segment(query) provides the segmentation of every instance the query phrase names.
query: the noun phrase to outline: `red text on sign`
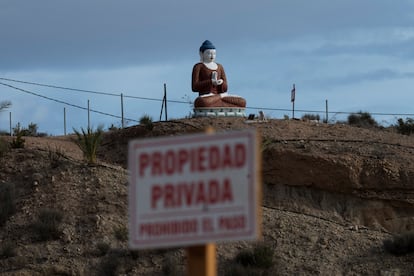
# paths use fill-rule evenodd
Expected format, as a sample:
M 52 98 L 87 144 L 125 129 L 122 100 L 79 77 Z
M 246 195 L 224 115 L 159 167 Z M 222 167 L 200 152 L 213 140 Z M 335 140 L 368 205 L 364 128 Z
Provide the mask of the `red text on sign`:
M 208 146 L 202 146 L 195 148 L 187 149 L 185 148 L 171 149 L 164 152 L 160 151 L 156 151 L 149 153 L 144 152 L 139 154 L 138 160 L 139 160 L 138 170 L 141 177 L 145 175 L 147 171 L 152 176 L 172 175 L 177 173 L 181 174 L 185 172 L 199 172 L 221 170 L 233 168 L 239 168 L 244 166 L 246 162 L 246 146 L 240 142 L 234 145 L 225 144 L 221 146 L 214 145 Z
M 153 185 L 151 191 L 151 206 L 154 210 L 158 207 L 168 208 L 191 207 L 189 206 L 232 202 L 233 200 L 233 192 L 230 180 L 231 179 L 226 178 L 221 182 L 215 179 L 212 179 L 208 181 L 187 182 L 178 183 L 174 185 L 169 183 L 165 185 Z
M 232 230 L 241 229 L 245 228 L 246 219 L 244 215 L 238 215 L 234 216 L 223 216 L 219 218 L 219 228 L 223 230 L 223 229 L 228 230 Z
M 139 236 L 158 236 L 179 235 L 191 233 L 196 233 L 198 230 L 198 223 L 197 219 L 188 219 L 188 220 L 161 222 L 149 223 L 141 224 L 139 230 Z

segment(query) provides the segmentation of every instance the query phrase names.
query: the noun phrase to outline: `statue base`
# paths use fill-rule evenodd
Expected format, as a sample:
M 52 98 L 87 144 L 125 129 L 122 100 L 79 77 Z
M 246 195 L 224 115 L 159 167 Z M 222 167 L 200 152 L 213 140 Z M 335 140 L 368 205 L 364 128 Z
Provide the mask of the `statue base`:
M 245 117 L 245 108 L 237 107 L 197 107 L 199 108 L 194 108 L 194 117 Z

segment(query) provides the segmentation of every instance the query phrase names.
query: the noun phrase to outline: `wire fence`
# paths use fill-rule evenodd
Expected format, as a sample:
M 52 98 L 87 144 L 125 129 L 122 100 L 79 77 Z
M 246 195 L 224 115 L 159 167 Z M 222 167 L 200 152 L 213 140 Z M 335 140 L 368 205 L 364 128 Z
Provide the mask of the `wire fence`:
M 165 107 L 165 111 L 166 113 L 167 104 L 171 103 L 191 105 L 194 103 L 190 100 L 167 100 L 166 96 L 165 83 L 164 86 L 164 98 L 155 98 L 126 95 L 122 93 L 111 93 L 103 91 L 98 91 L 74 88 L 54 85 L 34 82 L 32 82 L 0 77 L 0 85 L 16 91 L 38 97 L 46 100 L 55 102 L 66 106 L 88 111 L 88 117 L 90 112 L 122 120 L 122 127 L 124 127 L 124 121 L 140 123 L 136 119 L 125 117 L 123 113 L 123 99 L 125 98 L 144 101 L 153 101 L 162 103 L 162 107 Z M 30 90 L 21 88 L 16 85 L 12 85 L 9 83 L 15 83 L 50 88 L 82 93 L 92 94 L 104 96 L 116 97 L 121 99 L 121 115 L 111 114 L 111 113 L 96 109 L 90 109 L 88 100 L 88 107 L 82 106 L 66 101 L 61 100 L 47 96 L 41 94 Z M 304 114 L 324 114 L 325 118 L 324 119 L 325 122 L 334 122 L 337 115 L 346 115 L 355 114 L 355 111 L 328 111 L 328 103 L 326 100 L 326 106 L 325 110 L 312 110 L 298 109 L 276 108 L 257 106 L 246 106 L 246 110 L 264 111 L 271 112 L 281 112 L 290 114 L 292 111 L 292 118 L 295 118 L 295 111 Z M 414 117 L 414 113 L 396 113 L 372 112 L 368 113 L 374 116 L 392 116 L 396 117 L 400 116 L 409 117 Z M 11 131 L 11 121 L 10 123 L 10 133 Z M 65 135 L 66 133 L 66 125 L 65 127 Z M 163 109 L 161 107 L 161 114 Z M 284 114 L 285 117 L 289 115 Z M 160 122 L 161 120 L 161 115 L 160 116 Z

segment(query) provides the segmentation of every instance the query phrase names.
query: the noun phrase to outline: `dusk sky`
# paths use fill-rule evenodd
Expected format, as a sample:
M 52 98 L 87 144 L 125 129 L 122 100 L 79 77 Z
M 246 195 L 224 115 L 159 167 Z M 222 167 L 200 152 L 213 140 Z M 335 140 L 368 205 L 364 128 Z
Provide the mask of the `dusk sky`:
M 295 106 L 296 110 L 321 111 L 319 115 L 324 118 L 325 104 L 328 100 L 330 120 L 344 120 L 347 116 L 335 112 L 358 112 L 383 113 L 396 115 L 374 115 L 378 123 L 393 124 L 399 118 L 414 117 L 414 49 L 414 0 L 360 0 L 273 0 L 242 1 L 238 0 L 183 1 L 149 0 L 69 0 L 40 0 L 34 1 L 12 0 L 0 0 L 0 101 L 12 101 L 12 107 L 0 114 L 0 129 L 8 131 L 10 111 L 13 126 L 20 122 L 24 127 L 33 122 L 39 126 L 39 131 L 55 135 L 63 134 L 63 109 L 66 108 L 68 133 L 74 128 L 87 127 L 87 111 L 76 106 L 86 108 L 89 99 L 91 109 L 117 116 L 121 115 L 121 97 L 27 84 L 33 83 L 120 95 L 124 94 L 124 116 L 137 121 L 144 115 L 150 115 L 155 122 L 159 120 L 165 82 L 167 89 L 168 105 L 168 119 L 182 118 L 191 114 L 192 108 L 190 102 L 198 95 L 191 91 L 191 73 L 193 65 L 199 61 L 198 49 L 204 40 L 209 39 L 217 48 L 217 63 L 223 64 L 228 80 L 229 92 L 244 97 L 247 102 L 246 114 L 255 113 L 262 108 L 268 117 L 281 119 L 286 115 L 291 116 L 290 89 L 296 84 L 296 99 Z M 91 125 L 120 126 L 121 119 L 91 112 Z M 297 118 L 306 113 L 297 111 Z

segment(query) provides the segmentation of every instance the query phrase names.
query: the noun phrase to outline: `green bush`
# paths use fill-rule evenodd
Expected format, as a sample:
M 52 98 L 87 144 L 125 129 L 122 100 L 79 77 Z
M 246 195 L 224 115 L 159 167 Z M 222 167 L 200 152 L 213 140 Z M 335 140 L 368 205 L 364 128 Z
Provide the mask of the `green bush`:
M 410 231 L 412 232 L 408 232 L 401 234 L 395 235 L 390 239 L 388 239 L 384 240 L 383 244 L 386 251 L 394 255 L 403 255 L 407 254 L 412 253 L 414 252 L 414 231 Z
M 25 146 L 25 139 L 23 139 L 21 134 L 20 134 L 15 137 L 17 138 L 13 138 L 12 142 L 10 144 L 11 148 L 15 149 L 18 148 L 24 148 Z
M 154 127 L 152 118 L 148 115 L 145 115 L 141 117 L 139 121 L 140 125 L 143 125 L 146 129 L 151 131 L 153 128 Z
M 11 148 L 24 148 L 25 144 L 25 139 L 23 139 L 23 137 L 25 133 L 20 126 L 20 123 L 18 123 L 16 127 L 13 130 L 14 137 L 11 143 L 10 144 Z
M 97 151 L 102 141 L 103 127 L 99 126 L 95 131 L 89 128 L 85 131 L 82 127 L 80 132 L 74 129 L 75 135 L 76 133 L 76 138 L 75 142 L 82 151 L 85 158 L 89 164 L 95 164 L 97 160 Z
M 17 124 L 15 128 L 13 128 L 13 135 L 18 136 L 19 132 L 22 136 L 31 136 L 36 137 L 34 136 L 39 136 L 37 124 L 31 122 L 27 127 L 27 128 L 21 126 L 20 123 Z M 46 136 L 46 134 L 42 133 L 41 134 L 42 136 Z
M 15 188 L 14 184 L 6 183 L 0 183 L 0 226 L 4 224 L 9 218 L 11 216 L 15 213 L 16 209 L 16 202 L 15 204 L 16 197 L 15 192 Z
M 37 124 L 33 123 L 31 123 L 29 124 L 27 129 L 25 129 L 27 134 L 24 136 L 38 136 L 38 128 Z
M 376 127 L 379 125 L 378 124 L 372 117 L 370 113 L 361 111 L 357 113 L 353 113 L 349 115 L 347 120 L 349 125 L 351 125 L 361 127 Z
M 405 121 L 401 118 L 399 118 L 397 122 L 396 128 L 398 133 L 405 135 L 411 135 L 413 132 L 414 134 L 414 119 L 412 118 L 406 118 L 406 121 Z
M 41 241 L 51 240 L 58 239 L 62 233 L 60 228 L 60 224 L 63 218 L 63 214 L 60 211 L 52 209 L 42 209 L 39 213 L 37 220 L 32 224 L 32 226 L 34 233 L 38 238 Z

